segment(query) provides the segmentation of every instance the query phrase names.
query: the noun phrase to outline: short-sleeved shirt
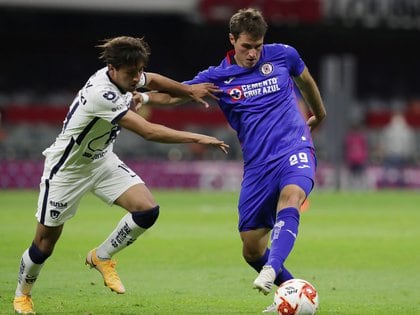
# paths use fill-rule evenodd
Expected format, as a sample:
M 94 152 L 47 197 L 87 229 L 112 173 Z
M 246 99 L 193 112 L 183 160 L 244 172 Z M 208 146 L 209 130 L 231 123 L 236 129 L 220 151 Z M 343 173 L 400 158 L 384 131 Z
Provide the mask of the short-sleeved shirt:
M 46 158 L 43 175 L 41 179 L 36 217 L 40 223 L 49 226 L 59 226 L 75 215 L 80 201 L 83 195 L 90 191 L 110 205 L 130 187 L 136 184 L 144 183 L 141 178 L 120 160 L 113 152 L 113 144 L 120 130 L 119 121 L 129 110 L 132 100 L 132 93 L 123 91 L 112 81 L 107 72 L 107 68 L 103 68 L 92 75 L 84 86 L 78 93 L 71 105 L 64 121 L 62 130 L 52 145 L 43 152 Z M 139 87 L 147 83 L 144 73 L 140 80 Z
M 300 148 L 314 148 L 309 129 L 298 107 L 298 103 L 294 91 L 294 84 L 291 76 L 299 76 L 306 66 L 294 47 L 282 44 L 267 44 L 263 46 L 260 60 L 253 68 L 247 68 L 239 66 L 234 62 L 234 51 L 230 51 L 218 66 L 209 68 L 201 72 L 193 79 L 184 83 L 191 84 L 209 82 L 216 84 L 223 92 L 217 95 L 221 98 L 218 103 L 229 123 L 236 132 L 242 149 L 245 168 L 260 166 L 295 151 Z
M 294 90 L 293 76 L 298 76 L 305 70 L 305 64 L 294 47 L 281 44 L 269 44 L 263 46 L 260 59 L 254 67 L 250 68 L 241 67 L 236 64 L 234 58 L 234 51 L 228 52 L 226 57 L 218 66 L 209 68 L 201 72 L 192 80 L 185 82 L 189 84 L 211 82 L 220 87 L 223 92 L 218 95 L 220 99 L 218 103 L 230 125 L 236 132 L 242 148 L 244 163 L 244 176 L 238 205 L 239 215 L 238 231 L 244 231 L 262 228 L 272 228 L 275 222 L 277 205 L 280 191 L 287 185 L 294 184 L 302 188 L 307 196 L 312 189 L 316 164 L 313 144 L 309 129 L 299 109 L 297 99 Z
M 82 171 L 94 168 L 105 160 L 108 155 L 112 154 L 114 141 L 121 129 L 118 123 L 119 119 L 126 114 L 130 107 L 132 100 L 132 93 L 122 91 L 112 80 L 109 76 L 106 67 L 99 70 L 93 75 L 92 75 L 84 86 L 78 93 L 71 105 L 64 121 L 62 130 L 52 145 L 43 152 L 46 158 L 46 163 L 52 168 L 51 172 L 51 176 L 58 171 Z M 146 81 L 145 73 L 140 78 L 139 87 L 145 85 Z

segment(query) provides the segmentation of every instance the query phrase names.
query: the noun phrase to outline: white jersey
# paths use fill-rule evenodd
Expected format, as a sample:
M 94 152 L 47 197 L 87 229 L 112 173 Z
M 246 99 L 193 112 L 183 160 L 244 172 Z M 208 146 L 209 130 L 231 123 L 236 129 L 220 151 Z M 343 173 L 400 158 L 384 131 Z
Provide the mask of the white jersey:
M 107 73 L 107 67 L 98 70 L 94 75 L 93 74 L 75 98 L 63 123 L 63 129 L 56 139 L 55 143 L 45 150 L 43 154 L 46 158 L 46 163 L 51 169 L 50 178 L 59 171 L 75 171 L 90 170 L 96 167 L 105 161 L 106 157 L 113 153 L 113 143 L 121 128 L 118 124 L 119 119 L 126 114 L 130 107 L 132 100 L 132 93 L 121 91 L 111 80 Z M 143 72 L 138 87 L 144 86 L 146 82 L 145 74 Z

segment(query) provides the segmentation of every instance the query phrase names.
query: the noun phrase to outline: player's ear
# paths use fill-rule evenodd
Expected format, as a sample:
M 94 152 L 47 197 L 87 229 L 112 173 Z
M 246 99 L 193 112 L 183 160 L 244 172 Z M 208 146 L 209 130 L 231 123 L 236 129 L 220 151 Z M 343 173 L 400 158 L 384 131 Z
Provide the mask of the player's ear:
M 229 33 L 229 40 L 232 45 L 234 45 L 235 41 L 235 38 L 233 34 L 231 33 Z
M 108 71 L 113 71 L 117 69 L 111 64 L 108 64 L 107 67 L 108 67 Z
M 109 64 L 107 65 L 108 69 L 108 72 L 111 77 L 112 79 L 114 75 L 114 74 L 116 70 L 116 69 L 113 65 Z

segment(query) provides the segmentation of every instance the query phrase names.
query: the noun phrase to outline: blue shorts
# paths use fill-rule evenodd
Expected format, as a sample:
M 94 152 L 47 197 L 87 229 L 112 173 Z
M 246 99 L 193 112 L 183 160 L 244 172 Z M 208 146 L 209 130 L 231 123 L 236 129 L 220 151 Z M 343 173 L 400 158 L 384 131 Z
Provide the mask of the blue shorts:
M 261 228 L 268 228 L 272 229 L 275 223 L 277 208 L 280 192 L 286 185 L 293 184 L 297 185 L 303 189 L 308 197 L 313 187 L 316 167 L 316 158 L 313 149 L 309 148 L 302 148 L 290 153 L 279 159 L 268 163 L 262 166 L 248 169 L 245 168 L 239 200 L 238 211 L 239 209 L 239 221 L 238 228 L 240 232 L 250 230 Z

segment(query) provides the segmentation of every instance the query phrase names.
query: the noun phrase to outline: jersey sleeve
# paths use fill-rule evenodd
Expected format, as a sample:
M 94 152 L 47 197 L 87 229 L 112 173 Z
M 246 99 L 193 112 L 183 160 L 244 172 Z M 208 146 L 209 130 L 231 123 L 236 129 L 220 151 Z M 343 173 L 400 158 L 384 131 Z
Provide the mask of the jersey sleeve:
M 139 83 L 136 85 L 136 89 L 138 89 L 146 86 L 147 82 L 147 77 L 145 72 L 142 72 L 142 73 L 140 77 Z
M 122 117 L 126 114 L 130 107 L 130 102 L 132 101 L 132 97 L 131 93 L 128 97 L 123 97 L 117 91 L 107 87 L 103 87 L 96 90 L 92 93 L 88 99 L 88 101 L 91 105 L 91 109 L 94 115 L 99 118 L 103 119 L 113 124 L 117 123 Z
M 208 69 L 198 73 L 192 80 L 185 81 L 182 83 L 190 85 L 195 84 L 208 82 L 212 82 L 211 81 L 209 74 L 209 69 Z
M 299 76 L 303 71 L 305 67 L 305 63 L 304 62 L 295 48 L 291 46 L 285 45 L 285 54 L 289 71 L 290 75 L 295 76 Z

